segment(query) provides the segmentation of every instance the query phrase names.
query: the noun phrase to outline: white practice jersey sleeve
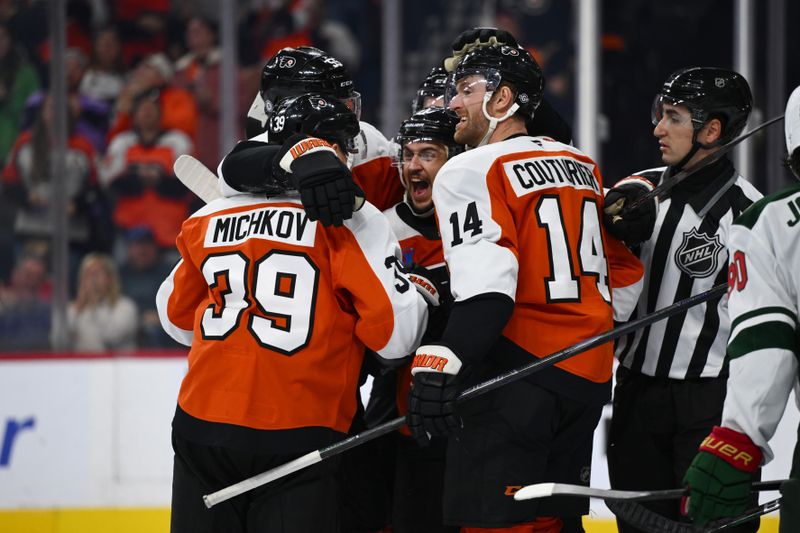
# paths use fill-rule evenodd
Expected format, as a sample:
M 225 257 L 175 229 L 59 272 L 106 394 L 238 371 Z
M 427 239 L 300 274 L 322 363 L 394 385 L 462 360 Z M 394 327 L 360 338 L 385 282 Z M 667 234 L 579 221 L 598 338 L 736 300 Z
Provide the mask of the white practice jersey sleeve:
M 727 354 L 730 361 L 730 376 L 721 425 L 746 434 L 763 450 L 765 464 L 774 456 L 768 444 L 783 414 L 792 388 L 799 393 L 798 380 L 798 342 L 797 321 L 800 302 L 800 185 L 759 201 L 742 214 L 731 227 L 728 248 L 730 258 L 728 307 L 731 321 L 731 332 Z

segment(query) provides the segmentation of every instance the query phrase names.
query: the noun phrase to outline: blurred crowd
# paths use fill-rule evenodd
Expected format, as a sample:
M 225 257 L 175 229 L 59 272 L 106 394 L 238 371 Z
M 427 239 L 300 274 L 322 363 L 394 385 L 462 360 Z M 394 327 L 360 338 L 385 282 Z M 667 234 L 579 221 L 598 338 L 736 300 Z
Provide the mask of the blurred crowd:
M 180 154 L 192 154 L 213 170 L 221 158 L 219 144 L 220 98 L 219 3 L 215 1 L 139 0 L 116 2 L 108 0 L 68 0 L 65 62 L 68 115 L 66 166 L 62 176 L 67 202 L 70 294 L 68 325 L 73 351 L 105 351 L 176 346 L 161 330 L 155 308 L 155 292 L 176 261 L 175 238 L 184 219 L 202 203 L 173 176 L 173 163 Z M 0 351 L 49 350 L 52 282 L 50 272 L 53 234 L 51 164 L 53 105 L 48 82 L 51 53 L 48 40 L 46 1 L 0 0 L 0 247 Z M 332 49 L 356 72 L 360 63 L 359 46 L 349 28 L 323 14 L 334 3 L 315 0 L 258 1 L 238 2 L 237 117 L 243 117 L 238 137 L 243 138 L 244 116 L 258 88 L 263 62 L 284 46 L 313 45 Z

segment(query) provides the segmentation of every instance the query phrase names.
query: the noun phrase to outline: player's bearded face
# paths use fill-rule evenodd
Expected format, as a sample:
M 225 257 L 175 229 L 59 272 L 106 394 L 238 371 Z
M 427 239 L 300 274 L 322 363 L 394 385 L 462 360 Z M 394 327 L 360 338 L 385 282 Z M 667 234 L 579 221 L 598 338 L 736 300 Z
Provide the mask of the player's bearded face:
M 456 96 L 449 102 L 449 107 L 457 114 L 460 119 L 456 126 L 454 140 L 459 144 L 463 144 L 474 147 L 479 144 L 489 125 L 488 121 L 483 113 L 482 106 L 484 96 L 486 92 L 486 80 L 482 76 L 474 75 L 463 78 L 456 83 Z
M 402 175 L 403 183 L 406 189 L 406 197 L 409 204 L 415 212 L 422 213 L 429 210 L 433 206 L 432 197 L 432 189 L 435 178 L 440 168 L 447 160 L 447 148 L 438 143 L 422 141 L 408 143 L 402 147 Z

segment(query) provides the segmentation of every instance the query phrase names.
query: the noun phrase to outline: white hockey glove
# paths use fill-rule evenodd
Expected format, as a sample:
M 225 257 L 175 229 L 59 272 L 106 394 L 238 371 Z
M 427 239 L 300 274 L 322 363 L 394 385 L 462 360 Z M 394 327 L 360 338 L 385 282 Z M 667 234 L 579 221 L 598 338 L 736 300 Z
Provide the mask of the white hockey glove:
M 444 64 L 445 69 L 449 72 L 454 71 L 463 56 L 474 49 L 482 47 L 507 45 L 513 47 L 517 47 L 518 43 L 512 34 L 507 31 L 492 27 L 476 27 L 462 32 L 452 43 L 453 56 L 445 59 Z

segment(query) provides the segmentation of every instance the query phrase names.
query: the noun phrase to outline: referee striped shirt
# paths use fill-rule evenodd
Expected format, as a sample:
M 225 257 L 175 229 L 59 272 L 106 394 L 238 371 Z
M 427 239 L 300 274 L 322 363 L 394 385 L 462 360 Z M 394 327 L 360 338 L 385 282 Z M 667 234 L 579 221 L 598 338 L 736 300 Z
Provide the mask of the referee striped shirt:
M 740 213 L 762 195 L 736 171 L 729 159 L 724 158 L 698 171 L 669 192 L 669 197 L 660 200 L 658 215 L 651 238 L 641 245 L 639 255 L 645 271 L 644 286 L 632 318 L 644 316 L 686 298 L 706 291 L 727 280 L 728 258 L 726 246 L 731 224 Z M 620 340 L 615 351 L 621 364 L 633 371 L 651 376 L 680 379 L 727 376 L 725 356 L 730 327 L 727 310 L 727 296 L 720 296 L 693 307 L 685 312 L 640 329 Z M 668 167 L 660 167 L 635 174 L 657 183 L 668 178 Z

